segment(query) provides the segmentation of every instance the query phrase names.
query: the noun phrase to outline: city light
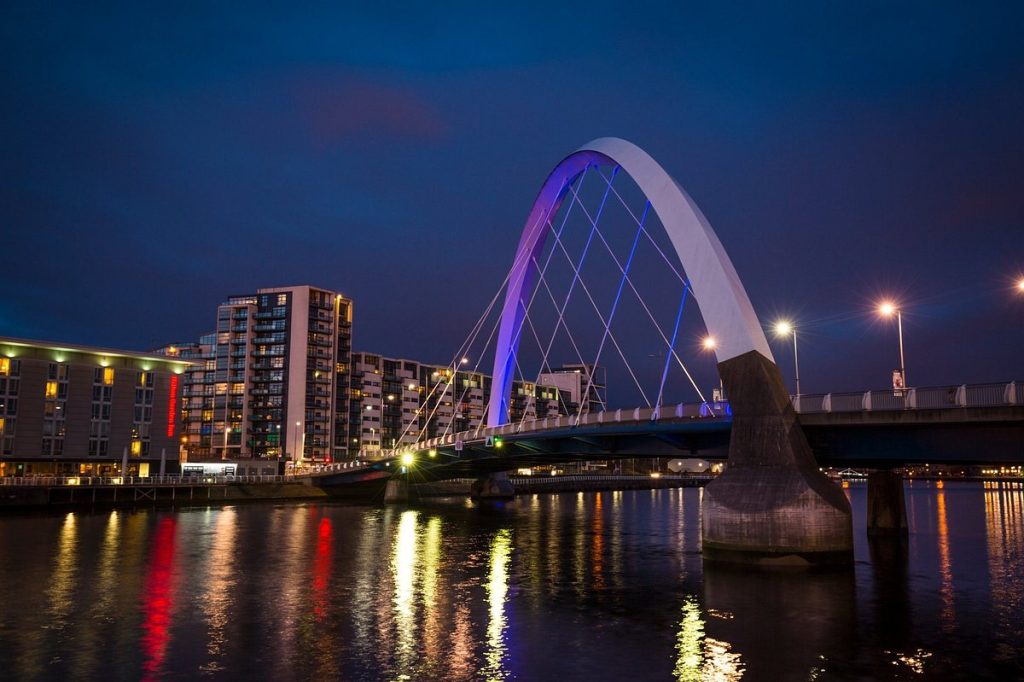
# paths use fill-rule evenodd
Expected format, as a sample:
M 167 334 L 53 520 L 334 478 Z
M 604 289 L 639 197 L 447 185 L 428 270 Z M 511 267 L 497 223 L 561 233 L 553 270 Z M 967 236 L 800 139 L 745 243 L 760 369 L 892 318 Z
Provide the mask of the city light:
M 415 459 L 414 455 L 410 452 L 405 452 L 401 457 L 401 461 L 404 466 L 410 466 L 414 463 Z
M 799 397 L 801 393 L 800 384 L 799 363 L 797 345 L 797 331 L 794 325 L 791 321 L 783 319 L 776 322 L 773 326 L 774 333 L 778 337 L 787 337 L 792 335 L 793 341 L 794 364 L 795 374 L 795 382 L 796 396 Z
M 1018 292 L 1023 293 L 1024 293 L 1024 276 L 1017 281 L 1016 288 Z
M 904 354 L 903 330 L 902 325 L 902 311 L 895 303 L 890 300 L 883 300 L 878 306 L 877 310 L 880 315 L 886 318 L 891 318 L 894 314 L 897 318 L 899 347 L 900 366 L 898 370 L 894 372 L 893 379 L 893 385 L 894 391 L 901 391 L 908 385 L 907 381 Z
M 469 363 L 470 361 L 468 357 L 462 357 L 460 361 L 461 364 L 465 365 Z
M 889 301 L 884 301 L 879 304 L 878 309 L 879 314 L 885 317 L 891 317 L 898 312 L 898 308 L 893 302 Z
M 714 350 L 717 344 L 716 339 L 712 336 L 709 335 L 702 340 L 702 347 L 706 350 Z

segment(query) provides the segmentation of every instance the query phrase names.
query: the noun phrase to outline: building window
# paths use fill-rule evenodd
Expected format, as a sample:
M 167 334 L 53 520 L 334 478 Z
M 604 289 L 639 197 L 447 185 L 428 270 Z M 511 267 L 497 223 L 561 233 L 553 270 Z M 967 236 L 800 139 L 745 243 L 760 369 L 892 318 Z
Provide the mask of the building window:
M 10 358 L 0 358 L 0 376 L 8 376 L 10 372 Z
M 108 386 L 112 386 L 114 382 L 114 369 L 111 367 L 104 367 L 102 374 L 102 381 L 103 385 Z
M 58 385 L 56 381 L 47 381 L 45 385 L 45 390 L 44 397 L 47 399 L 54 399 L 57 397 Z

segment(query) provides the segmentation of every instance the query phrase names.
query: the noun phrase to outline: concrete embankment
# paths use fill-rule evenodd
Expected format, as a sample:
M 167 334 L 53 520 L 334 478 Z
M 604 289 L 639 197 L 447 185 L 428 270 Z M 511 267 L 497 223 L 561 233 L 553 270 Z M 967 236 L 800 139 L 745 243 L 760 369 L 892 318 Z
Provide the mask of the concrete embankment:
M 151 486 L 138 485 L 120 486 L 9 486 L 0 487 L 0 509 L 55 507 L 121 506 L 205 505 L 216 502 L 268 501 L 279 500 L 312 500 L 329 498 L 329 494 L 322 489 L 296 482 L 269 483 Z

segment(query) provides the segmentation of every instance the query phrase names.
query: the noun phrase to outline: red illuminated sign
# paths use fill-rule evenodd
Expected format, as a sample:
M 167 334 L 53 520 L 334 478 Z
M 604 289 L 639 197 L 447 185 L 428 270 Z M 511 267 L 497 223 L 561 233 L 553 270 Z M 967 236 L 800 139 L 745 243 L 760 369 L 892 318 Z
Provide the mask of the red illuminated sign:
M 174 438 L 177 408 L 177 400 L 178 378 L 177 374 L 170 377 L 170 391 L 168 404 L 167 427 L 167 437 Z

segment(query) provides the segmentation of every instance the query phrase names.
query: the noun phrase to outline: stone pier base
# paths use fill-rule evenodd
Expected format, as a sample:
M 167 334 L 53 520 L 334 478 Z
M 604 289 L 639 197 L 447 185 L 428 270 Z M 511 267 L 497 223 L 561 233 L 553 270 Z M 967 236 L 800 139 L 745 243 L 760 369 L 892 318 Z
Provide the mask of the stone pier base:
M 702 503 L 702 543 L 704 557 L 709 560 L 784 566 L 832 565 L 852 563 L 852 514 L 844 494 L 824 476 L 810 476 L 793 468 L 781 467 L 737 467 L 729 469 L 705 488 Z
M 386 484 L 384 502 L 390 504 L 398 503 L 396 504 L 406 503 L 410 501 L 410 487 L 407 481 L 403 479 L 389 479 Z
M 727 470 L 705 488 L 702 500 L 702 545 L 706 560 L 797 566 L 853 563 L 852 514 L 845 493 L 820 472 L 797 418 L 776 365 L 759 353 L 754 350 L 718 364 L 734 415 Z
M 479 478 L 471 484 L 470 497 L 475 500 L 509 500 L 514 499 L 515 493 L 514 487 L 507 477 L 507 473 L 502 472 Z
M 885 470 L 870 473 L 868 477 L 868 506 L 867 531 L 869 535 L 883 535 L 906 536 L 908 532 L 903 478 L 892 471 Z

